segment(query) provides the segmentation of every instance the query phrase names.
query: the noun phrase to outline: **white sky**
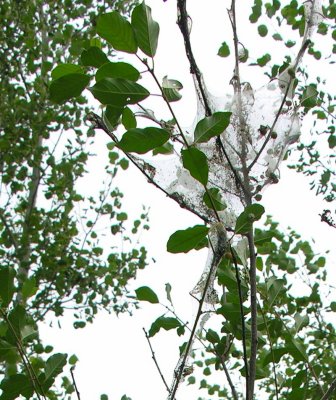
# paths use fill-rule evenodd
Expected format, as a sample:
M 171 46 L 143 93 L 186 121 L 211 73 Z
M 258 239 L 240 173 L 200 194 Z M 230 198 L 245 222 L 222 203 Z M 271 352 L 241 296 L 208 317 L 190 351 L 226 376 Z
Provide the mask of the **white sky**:
M 161 306 L 144 304 L 142 309 L 135 312 L 134 317 L 100 314 L 92 325 L 82 330 L 73 330 L 71 319 L 64 319 L 62 329 L 42 327 L 42 333 L 49 343 L 54 343 L 57 351 L 78 355 L 79 361 L 75 373 L 82 400 L 99 399 L 99 394 L 106 393 L 114 400 L 119 400 L 124 393 L 134 400 L 152 400 L 165 399 L 167 394 L 154 365 L 142 328 L 148 329 L 153 321 L 165 312 Z M 146 182 L 138 172 L 130 169 L 118 179 L 118 185 L 125 194 L 122 206 L 131 214 L 137 215 L 142 205 L 150 206 L 150 231 L 144 233 L 140 239 L 156 261 L 139 274 L 139 279 L 133 284 L 134 288 L 144 285 L 152 287 L 166 304 L 164 288 L 166 282 L 170 282 L 174 288 L 172 294 L 178 314 L 185 320 L 192 322 L 195 308 L 188 294 L 198 279 L 206 258 L 206 252 L 192 252 L 187 255 L 173 255 L 166 252 L 166 242 L 170 235 L 178 229 L 182 229 L 200 222 L 195 216 L 182 209 Z M 315 238 L 316 248 L 322 253 L 335 246 L 335 230 L 320 222 L 319 214 L 325 205 L 309 189 L 308 180 L 283 167 L 280 183 L 268 188 L 264 193 L 262 203 L 275 220 L 281 222 L 280 227 L 285 228 L 290 225 L 307 239 Z M 192 43 L 196 44 L 195 55 L 212 93 L 219 96 L 228 90 L 234 64 L 215 55 L 222 41 L 230 43 L 231 31 L 226 16 L 230 1 L 212 0 L 208 6 L 205 2 L 189 1 L 193 21 Z M 182 102 L 173 105 L 180 118 L 183 126 L 190 126 L 195 115 L 195 102 L 187 63 L 184 54 L 183 41 L 176 25 L 176 5 L 174 0 L 163 1 L 151 0 L 146 3 L 152 7 L 154 19 L 160 23 L 161 33 L 156 65 L 161 78 L 166 75 L 171 78 L 180 80 L 184 86 Z M 173 331 L 159 333 L 152 342 L 160 366 L 170 384 L 173 370 L 178 360 L 178 347 L 182 342 Z M 267 51 L 274 55 L 274 41 L 262 40 L 254 33 L 257 43 L 247 45 L 252 57 L 259 57 Z M 268 82 L 256 66 L 244 71 L 246 80 L 252 79 L 255 88 Z M 183 384 L 178 392 L 177 399 L 189 400 L 198 398 L 197 386 L 187 387 Z M 250 42 L 251 33 L 245 21 L 239 33 L 244 44 Z M 106 152 L 103 139 L 97 148 L 99 152 Z M 251 7 L 247 7 L 238 15 L 244 19 Z

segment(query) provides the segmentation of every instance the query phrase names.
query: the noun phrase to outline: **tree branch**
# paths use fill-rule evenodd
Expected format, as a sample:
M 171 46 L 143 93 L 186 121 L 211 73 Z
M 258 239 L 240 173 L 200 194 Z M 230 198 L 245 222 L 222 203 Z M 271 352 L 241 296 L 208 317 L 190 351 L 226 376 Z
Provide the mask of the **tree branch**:
M 146 337 L 148 344 L 149 345 L 152 356 L 152 358 L 158 371 L 163 382 L 169 394 L 171 393 L 170 389 L 166 381 L 160 368 L 156 359 L 155 354 L 152 347 L 149 337 L 144 327 L 143 329 L 144 333 Z
M 249 375 L 248 362 L 247 356 L 246 335 L 245 319 L 244 316 L 243 303 L 241 285 L 241 281 L 239 273 L 237 260 L 234 252 L 232 246 L 230 246 L 230 250 L 235 268 L 236 277 L 238 289 L 239 299 L 240 312 L 242 328 L 242 336 L 243 352 L 244 364 L 246 379 L 246 393 L 248 393 L 248 379 Z
M 248 383 L 249 391 L 246 400 L 253 400 L 254 394 L 254 388 L 256 376 L 256 361 L 258 340 L 257 319 L 257 295 L 256 272 L 256 257 L 254 247 L 254 240 L 253 227 L 247 236 L 249 248 L 250 258 L 250 267 L 249 271 L 250 281 L 250 291 L 251 313 L 251 347 L 249 369 L 249 374 Z
M 188 26 L 188 21 L 189 17 L 186 8 L 186 0 L 177 0 L 178 19 L 177 22 L 183 37 L 185 45 L 186 55 L 188 59 L 190 66 L 190 73 L 195 76 L 198 86 L 199 91 L 201 95 L 201 99 L 203 103 L 206 115 L 211 117 L 212 113 L 211 109 L 204 85 L 202 74 L 199 69 L 195 59 L 193 53 L 191 46 L 190 37 L 190 30 Z
M 330 385 L 328 389 L 325 393 L 321 399 L 322 400 L 328 400 L 332 398 L 331 396 L 333 395 L 336 390 L 336 379 L 334 379 Z
M 73 372 L 75 367 L 73 365 L 70 369 L 71 376 L 74 388 L 75 388 L 76 395 L 78 400 L 80 400 L 80 395 L 76 382 L 74 374 L 74 372 Z
M 154 170 L 152 166 L 144 161 L 139 159 L 130 153 L 124 152 L 127 158 L 131 161 L 134 166 L 140 170 L 142 174 L 146 177 L 148 181 L 161 191 L 168 197 L 178 203 L 181 208 L 184 208 L 196 215 L 206 223 L 210 222 L 209 218 L 201 214 L 196 210 L 192 207 L 187 204 L 181 197 L 175 195 L 168 192 L 163 188 L 155 181 L 151 175 L 151 171 Z M 94 123 L 93 129 L 102 129 L 110 138 L 114 143 L 118 144 L 119 140 L 107 127 L 101 117 L 91 111 L 87 118 L 89 121 Z
M 202 314 L 203 303 L 204 304 L 208 289 L 210 285 L 212 275 L 221 259 L 224 249 L 215 249 L 209 237 L 209 242 L 211 247 L 214 254 L 213 262 L 208 273 L 201 299 L 199 300 L 199 304 L 196 316 L 187 345 L 184 351 L 184 355 L 181 363 L 178 369 L 172 390 L 171 389 L 171 394 L 169 397 L 170 400 L 175 400 L 175 395 L 182 378 L 187 359 L 194 339 L 199 320 Z

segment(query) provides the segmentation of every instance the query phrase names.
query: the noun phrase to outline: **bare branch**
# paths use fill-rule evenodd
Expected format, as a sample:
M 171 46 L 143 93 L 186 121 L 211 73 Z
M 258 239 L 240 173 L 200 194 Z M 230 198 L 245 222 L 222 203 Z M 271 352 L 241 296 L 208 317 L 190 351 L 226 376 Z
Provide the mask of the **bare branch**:
M 201 316 L 203 307 L 207 294 L 210 284 L 213 273 L 216 269 L 222 257 L 224 249 L 215 249 L 209 237 L 209 242 L 211 247 L 214 254 L 214 258 L 209 270 L 208 275 L 204 287 L 201 299 L 199 300 L 199 304 L 197 312 L 190 336 L 185 349 L 183 358 L 176 375 L 176 376 L 169 400 L 175 400 L 175 395 L 182 378 L 187 359 L 192 346 L 193 341 L 195 336 L 197 327 Z M 220 251 L 220 253 L 217 252 Z
M 74 372 L 73 372 L 75 367 L 73 365 L 70 369 L 70 371 L 72 379 L 73 385 L 75 389 L 76 395 L 78 400 L 80 400 L 80 395 L 76 382 L 74 374 Z
M 163 382 L 169 394 L 171 393 L 170 389 L 167 383 L 159 366 L 154 352 L 148 335 L 144 327 L 143 330 L 145 334 L 148 344 L 149 345 L 152 356 L 152 358 L 158 371 Z

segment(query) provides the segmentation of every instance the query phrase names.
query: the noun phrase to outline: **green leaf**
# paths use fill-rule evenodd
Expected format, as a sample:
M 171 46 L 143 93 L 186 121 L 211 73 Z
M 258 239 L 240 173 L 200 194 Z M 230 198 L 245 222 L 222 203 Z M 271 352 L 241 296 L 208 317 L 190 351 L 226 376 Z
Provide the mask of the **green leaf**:
M 309 325 L 309 317 L 306 315 L 302 316 L 298 313 L 297 312 L 294 316 L 295 322 L 295 327 L 296 333 L 298 332 L 305 327 Z
M 291 354 L 295 361 L 299 362 L 302 361 L 308 361 L 308 356 L 307 356 L 305 344 L 303 343 L 301 339 L 297 339 L 291 338 L 291 344 L 288 346 L 289 354 Z
M 90 66 L 98 68 L 102 66 L 104 64 L 109 62 L 109 61 L 105 53 L 99 48 L 95 46 L 93 46 L 86 49 L 84 49 L 81 55 L 81 61 L 84 66 Z
M 204 225 L 196 225 L 193 227 L 182 230 L 177 231 L 171 235 L 167 243 L 167 251 L 173 253 L 182 253 L 180 252 L 186 253 L 195 248 L 208 234 L 209 228 Z
M 134 67 L 130 64 L 123 62 L 108 62 L 100 67 L 97 71 L 95 76 L 96 82 L 100 81 L 104 78 L 121 78 L 136 82 L 140 76 L 140 72 Z
M 181 151 L 182 157 L 183 166 L 188 170 L 192 177 L 204 185 L 206 185 L 208 181 L 208 177 L 209 169 L 206 156 L 203 152 L 193 147 L 191 147 Z
M 230 303 L 226 302 L 223 306 L 216 310 L 217 314 L 223 315 L 226 319 L 234 324 L 239 324 L 241 320 L 241 314 L 239 302 L 235 303 Z M 249 311 L 248 307 L 243 307 L 243 311 L 244 315 L 248 313 Z
M 14 269 L 7 266 L 3 267 L 0 267 L 0 307 L 3 308 L 7 308 L 11 301 L 15 292 L 14 280 L 15 276 L 15 271 Z
M 289 351 L 288 348 L 284 347 L 285 348 L 273 348 L 273 351 L 269 351 L 263 360 L 263 366 L 265 366 L 269 364 L 269 363 L 273 363 L 273 359 L 275 363 L 279 363 L 280 360 L 283 355 L 288 354 Z
M 281 41 L 283 40 L 281 35 L 278 33 L 276 33 L 272 35 L 272 38 L 277 41 Z
M 70 355 L 69 362 L 70 365 L 74 365 L 79 361 L 77 356 L 74 354 L 71 356 Z
M 22 288 L 22 295 L 24 299 L 27 299 L 34 295 L 38 289 L 36 285 L 36 281 L 34 277 L 32 277 L 24 281 Z M 1 276 L 0 279 L 1 281 Z
M 136 128 L 137 124 L 137 122 L 134 114 L 130 108 L 127 107 L 123 109 L 122 116 L 122 123 L 126 130 Z
M 49 87 L 50 99 L 54 102 L 58 104 L 63 103 L 71 98 L 79 96 L 82 92 L 88 85 L 90 81 L 90 77 L 82 73 L 71 73 L 62 76 L 52 81 Z
M 51 76 L 54 81 L 55 80 L 63 76 L 74 73 L 83 73 L 83 71 L 82 67 L 77 65 L 71 64 L 59 64 L 56 68 L 55 67 L 51 73 Z
M 333 149 L 336 145 L 336 135 L 330 135 L 328 138 L 328 144 L 330 149 Z
M 34 392 L 33 386 L 31 381 L 26 375 L 22 374 L 15 374 L 4 378 L 1 382 L 0 387 L 2 389 L 2 393 L 0 397 L 1 400 L 12 400 L 17 399 L 21 394 L 28 399 L 32 397 Z
M 262 0 L 254 0 L 254 5 L 252 8 L 252 12 L 250 16 L 249 17 L 250 22 L 253 23 L 257 22 L 260 16 L 261 16 Z
M 227 207 L 226 203 L 225 203 L 220 194 L 220 190 L 217 188 L 209 188 L 208 191 L 204 193 L 203 200 L 206 205 L 212 210 L 214 206 L 216 211 L 222 211 L 226 209 Z
M 253 225 L 253 221 L 254 222 L 260 219 L 263 214 L 265 210 L 263 206 L 259 204 L 252 204 L 248 206 L 247 206 L 243 212 L 241 213 L 237 219 L 235 229 L 235 233 L 238 234 L 244 234 L 248 233 L 251 229 Z
M 120 122 L 120 118 L 122 114 L 124 108 L 119 106 L 108 105 L 105 110 L 104 115 L 104 121 L 110 130 L 114 130 L 119 123 Z
M 50 378 L 54 378 L 59 375 L 62 371 L 64 366 L 66 365 L 67 355 L 61 353 L 57 353 L 51 356 L 50 356 L 46 362 L 45 368 L 44 373 L 45 371 L 45 379 L 46 381 L 50 379 Z
M 166 283 L 165 286 L 166 295 L 167 299 L 171 304 L 173 307 L 173 304 L 171 296 L 171 292 L 172 288 L 170 284 L 168 283 Z
M 9 358 L 13 356 L 13 354 L 16 355 L 17 351 L 17 347 L 13 344 L 11 344 L 4 340 L 0 339 L 0 358 L 1 362 L 6 361 L 8 356 Z
M 261 57 L 257 59 L 257 62 L 259 66 L 265 66 L 271 59 L 270 53 L 269 55 L 268 53 L 266 54 Z
M 311 108 L 315 107 L 317 103 L 317 100 L 318 92 L 315 85 L 308 85 L 303 92 L 302 96 L 301 97 L 301 104 L 305 107 L 310 109 Z
M 145 54 L 151 57 L 155 55 L 157 49 L 159 32 L 159 24 L 152 19 L 151 12 L 151 8 L 149 7 L 143 1 L 143 3 L 135 7 L 132 13 L 131 22 L 132 26 L 134 30 L 136 39 L 139 47 Z
M 176 318 L 160 316 L 156 321 L 154 321 L 149 330 L 149 337 L 153 337 L 156 333 L 158 333 L 161 328 L 165 330 L 169 330 L 177 328 L 181 326 L 181 324 Z
M 177 80 L 167 79 L 167 76 L 163 77 L 162 88 L 164 95 L 165 99 L 169 102 L 174 102 L 180 100 L 183 96 L 179 93 L 182 88 L 183 90 L 183 85 L 178 81 Z
M 169 155 L 174 153 L 174 147 L 171 143 L 167 142 L 164 145 L 157 147 L 153 150 L 153 155 L 162 154 Z
M 128 219 L 128 217 L 127 213 L 123 212 L 119 213 L 118 213 L 116 218 L 118 222 L 119 221 L 124 221 Z
M 203 143 L 209 141 L 210 139 L 223 133 L 230 123 L 231 112 L 215 112 L 212 116 L 206 117 L 199 121 L 196 126 L 194 134 L 194 139 L 195 143 Z
M 230 54 L 230 49 L 226 42 L 223 42 L 221 46 L 218 51 L 218 56 L 223 57 L 228 57 Z
M 97 82 L 94 86 L 89 89 L 92 92 L 93 96 L 103 104 L 105 104 L 122 107 L 128 104 L 134 104 L 139 102 L 143 100 L 149 96 L 149 92 L 142 86 L 134 82 L 125 79 L 117 78 L 103 78 Z
M 99 36 L 105 39 L 117 50 L 123 51 L 129 53 L 137 53 L 137 45 L 133 30 L 131 24 L 122 16 L 118 12 L 114 11 L 100 16 L 97 22 L 97 32 Z
M 217 332 L 209 328 L 206 334 L 206 338 L 210 343 L 215 344 L 220 342 L 220 340 L 219 336 Z
M 284 290 L 285 286 L 285 283 L 283 279 L 274 279 L 271 283 L 268 288 L 268 304 L 271 308 L 276 301 L 280 293 Z
M 134 152 L 139 154 L 143 154 L 160 146 L 167 142 L 170 136 L 169 132 L 160 128 L 152 127 L 148 127 L 143 129 L 137 128 L 129 130 L 124 134 L 117 146 L 125 152 Z
M 10 322 L 10 329 L 7 330 L 6 339 L 9 342 L 15 344 L 17 343 L 17 338 L 21 339 L 23 329 L 27 323 L 26 316 L 26 312 L 23 306 L 20 305 L 16 305 L 10 312 L 8 315 L 8 319 Z
M 261 37 L 263 37 L 267 36 L 268 32 L 268 30 L 267 26 L 262 24 L 263 25 L 259 25 L 258 28 L 258 32 Z
M 155 292 L 150 288 L 146 286 L 142 286 L 135 290 L 137 299 L 141 301 L 147 301 L 154 304 L 159 303 L 159 300 Z

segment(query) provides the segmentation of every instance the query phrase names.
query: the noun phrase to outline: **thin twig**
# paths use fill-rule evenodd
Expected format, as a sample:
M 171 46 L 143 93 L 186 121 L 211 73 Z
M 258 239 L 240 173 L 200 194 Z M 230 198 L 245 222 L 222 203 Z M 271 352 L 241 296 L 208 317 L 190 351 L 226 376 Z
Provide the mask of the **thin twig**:
M 246 400 L 252 400 L 254 396 L 254 389 L 256 374 L 256 361 L 258 340 L 257 317 L 257 295 L 256 272 L 256 258 L 254 246 L 254 240 L 253 227 L 247 235 L 248 240 L 250 259 L 249 278 L 250 276 L 250 291 L 251 313 L 251 349 L 250 353 L 249 374 L 249 392 Z
M 152 358 L 158 371 L 163 382 L 169 394 L 171 393 L 170 389 L 167 383 L 159 366 L 154 352 L 148 335 L 144 327 L 143 330 L 145 334 L 148 344 L 149 345 L 152 356 Z
M 331 397 L 336 390 L 336 379 L 334 379 L 330 385 L 328 389 L 325 393 L 321 399 L 322 400 L 328 400 L 332 398 L 333 397 Z
M 221 357 L 220 360 L 220 361 L 226 377 L 230 387 L 233 398 L 233 400 L 237 400 L 239 399 L 238 394 L 235 388 L 232 380 L 225 363 L 225 359 L 224 361 Z M 216 353 L 217 357 L 219 356 Z
M 39 393 L 42 393 L 43 398 L 46 398 L 43 388 L 39 381 L 37 376 L 32 366 L 28 357 L 27 356 L 15 329 L 8 317 L 7 313 L 0 308 L 0 312 L 2 316 L 9 328 L 15 339 L 15 344 L 17 349 L 19 353 L 24 366 L 28 374 L 29 378 L 38 400 L 42 399 Z
M 236 256 L 233 250 L 232 246 L 230 246 L 230 250 L 235 268 L 236 277 L 239 297 L 239 302 L 241 319 L 242 329 L 242 336 L 243 352 L 244 364 L 246 379 L 246 393 L 248 390 L 248 379 L 249 375 L 248 364 L 247 356 L 246 335 L 246 331 L 244 314 L 243 305 L 242 293 L 241 282 Z
M 151 169 L 152 167 L 148 164 L 127 152 L 124 152 L 125 156 L 131 161 L 134 166 L 140 170 L 142 174 L 146 177 L 148 181 L 161 191 L 167 196 L 179 204 L 181 208 L 184 208 L 191 212 L 203 220 L 206 223 L 210 223 L 209 218 L 201 214 L 194 208 L 189 205 L 183 201 L 183 199 L 168 192 L 155 181 L 150 174 L 146 170 L 146 168 Z M 101 117 L 91 111 L 88 120 L 89 120 L 95 123 L 94 129 L 101 129 L 111 138 L 114 143 L 118 144 L 118 140 L 116 136 L 109 130 L 103 121 Z
M 219 360 L 221 364 L 225 374 L 231 390 L 233 398 L 233 400 L 238 400 L 238 395 L 225 363 L 225 358 L 217 352 L 217 351 L 214 345 L 213 346 L 213 352 Z M 191 330 L 188 326 L 176 313 L 176 312 L 169 307 L 163 304 L 161 305 L 165 307 L 165 308 L 175 316 L 186 328 L 187 329 L 191 332 Z M 199 335 L 194 336 L 201 344 L 204 348 L 204 350 L 208 348 Z
M 209 103 L 204 85 L 201 71 L 199 69 L 195 59 L 193 53 L 190 40 L 190 36 L 188 22 L 189 17 L 186 8 L 186 0 L 177 0 L 178 18 L 177 23 L 179 27 L 183 37 L 185 45 L 186 55 L 188 59 L 190 67 L 190 73 L 196 77 L 197 82 L 199 90 L 201 94 L 201 99 L 203 102 L 204 107 L 206 116 L 211 116 L 212 112 Z
M 73 372 L 75 367 L 73 365 L 70 369 L 71 376 L 72 378 L 72 382 L 75 389 L 76 395 L 78 400 L 80 400 L 80 393 L 77 386 L 74 374 L 74 372 Z
M 206 116 L 211 116 L 212 112 L 206 90 L 201 71 L 199 69 L 195 59 L 193 53 L 190 40 L 190 35 L 188 25 L 188 14 L 186 8 L 186 0 L 178 0 L 177 5 L 179 17 L 177 22 L 181 32 L 184 40 L 186 53 L 189 63 L 190 67 L 190 71 L 196 78 L 198 89 L 196 86 L 196 92 L 199 92 L 202 97 L 198 99 L 203 103 Z M 225 158 L 229 166 L 235 177 L 236 183 L 240 185 L 244 193 L 245 193 L 244 185 L 243 184 L 226 151 L 220 136 L 218 136 L 216 141 L 222 151 Z
M 276 365 L 272 341 L 268 326 L 267 320 L 259 301 L 258 302 L 259 310 L 262 316 L 263 320 L 265 324 L 266 331 L 270 347 L 270 351 L 272 356 L 272 360 L 273 372 L 274 377 L 275 391 L 276 399 L 279 400 L 279 396 L 280 392 L 279 390 L 277 377 L 276 372 Z
M 169 101 L 168 101 L 164 95 L 163 89 L 160 84 L 154 72 L 154 70 L 149 67 L 147 62 L 146 60 L 142 60 L 143 63 L 147 66 L 148 70 L 152 76 L 160 90 L 162 94 L 162 96 L 168 107 L 171 113 L 171 114 L 175 121 L 180 133 L 184 143 L 187 149 L 190 149 L 191 147 L 188 142 L 179 123 L 171 106 Z M 216 206 L 215 206 L 213 198 L 209 192 L 207 185 L 202 183 L 202 187 L 203 186 L 206 193 L 207 194 L 212 207 L 211 207 L 213 211 L 218 222 L 221 222 L 221 219 L 218 213 Z
M 266 137 L 264 142 L 253 161 L 251 163 L 248 167 L 248 171 L 250 172 L 253 167 L 258 160 L 265 148 L 271 138 L 272 134 L 274 131 L 275 126 L 281 114 L 287 98 L 294 76 L 290 75 L 286 90 L 283 98 L 272 125 L 267 136 Z M 296 69 L 299 61 L 302 57 L 305 51 L 310 44 L 310 40 L 305 40 L 302 45 L 295 63 L 293 69 L 294 73 Z
M 214 254 L 213 262 L 208 273 L 207 279 L 206 279 L 201 299 L 199 300 L 199 304 L 197 312 L 190 336 L 185 349 L 183 358 L 178 370 L 176 374 L 176 378 L 170 397 L 171 400 L 175 400 L 175 395 L 181 380 L 184 370 L 185 366 L 195 335 L 199 320 L 202 314 L 202 310 L 203 306 L 211 280 L 214 270 L 216 269 L 221 257 L 216 257 L 216 253 L 211 241 L 209 237 L 209 242 L 211 247 Z

